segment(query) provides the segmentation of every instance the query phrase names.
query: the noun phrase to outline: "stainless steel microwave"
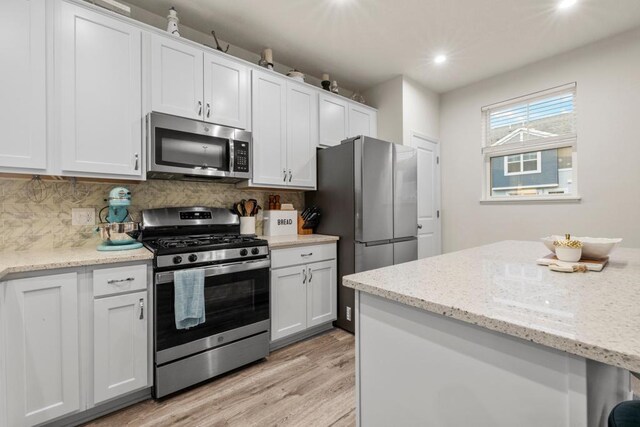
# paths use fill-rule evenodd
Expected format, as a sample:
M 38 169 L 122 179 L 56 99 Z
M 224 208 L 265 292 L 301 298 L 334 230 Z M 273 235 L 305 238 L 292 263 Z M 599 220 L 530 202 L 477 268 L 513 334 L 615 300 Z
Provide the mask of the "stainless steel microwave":
M 231 183 L 252 178 L 252 149 L 250 132 L 191 119 L 184 118 L 153 112 L 147 116 L 148 148 L 147 177 L 152 178 L 188 180 L 209 180 L 214 179 Z

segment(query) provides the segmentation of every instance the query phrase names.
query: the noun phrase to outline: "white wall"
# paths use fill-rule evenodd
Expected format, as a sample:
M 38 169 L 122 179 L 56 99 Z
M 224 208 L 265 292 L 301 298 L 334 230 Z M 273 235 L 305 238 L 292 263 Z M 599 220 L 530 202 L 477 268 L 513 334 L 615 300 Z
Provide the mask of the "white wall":
M 570 233 L 577 235 L 624 237 L 623 246 L 640 247 L 640 141 L 638 137 L 640 116 L 640 28 L 605 40 L 469 86 L 446 93 L 441 98 L 442 183 L 443 215 L 443 250 L 451 251 L 506 239 L 521 239 L 534 240 L 545 235 Z M 481 138 L 481 106 L 574 81 L 577 83 L 578 157 L 579 192 L 583 200 L 579 203 L 495 204 L 480 204 L 482 175 Z
M 384 140 L 402 144 L 403 138 L 403 77 L 399 75 L 387 81 L 377 85 L 369 89 L 363 93 L 366 103 L 378 109 L 377 124 L 378 124 L 377 133 L 378 138 Z
M 404 77 L 403 80 L 403 140 L 404 145 L 410 145 L 411 137 L 411 132 L 417 132 L 434 140 L 438 140 L 440 132 L 439 127 L 439 95 L 411 79 Z
M 400 75 L 369 89 L 363 93 L 367 103 L 378 109 L 378 138 L 405 145 L 409 145 L 411 132 L 414 131 L 437 140 L 439 135 L 439 95 L 407 77 Z

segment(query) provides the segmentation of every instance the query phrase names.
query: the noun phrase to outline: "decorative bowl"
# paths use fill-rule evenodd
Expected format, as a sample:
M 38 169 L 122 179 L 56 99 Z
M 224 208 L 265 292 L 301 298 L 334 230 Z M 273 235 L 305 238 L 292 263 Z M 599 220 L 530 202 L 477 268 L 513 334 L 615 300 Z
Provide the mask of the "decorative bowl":
M 623 239 L 619 238 L 604 238 L 580 237 L 572 236 L 572 239 L 581 241 L 583 243 L 582 252 L 582 258 L 596 260 L 606 258 Z M 557 240 L 563 240 L 565 236 L 553 235 L 540 239 L 551 252 L 556 253 L 556 247 L 554 247 L 553 242 Z
M 129 234 L 136 234 L 139 230 L 139 224 L 136 222 L 124 222 L 122 223 L 103 223 L 99 224 L 97 230 L 100 235 L 101 239 L 105 242 L 116 245 L 121 244 L 129 244 L 137 239 Z

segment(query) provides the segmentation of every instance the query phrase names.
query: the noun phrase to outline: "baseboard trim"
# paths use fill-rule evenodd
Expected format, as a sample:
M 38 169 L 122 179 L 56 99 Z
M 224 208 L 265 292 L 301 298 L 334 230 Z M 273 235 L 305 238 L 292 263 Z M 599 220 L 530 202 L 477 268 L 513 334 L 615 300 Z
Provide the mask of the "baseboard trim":
M 330 322 L 310 328 L 304 331 L 299 332 L 290 336 L 273 341 L 270 344 L 270 351 L 274 351 L 299 341 L 309 338 L 327 331 L 333 329 L 333 323 L 331 320 Z
M 44 424 L 48 427 L 56 427 L 77 426 L 83 424 L 111 413 L 151 398 L 151 388 L 147 388 L 116 399 L 92 408 L 59 419 L 50 423 Z

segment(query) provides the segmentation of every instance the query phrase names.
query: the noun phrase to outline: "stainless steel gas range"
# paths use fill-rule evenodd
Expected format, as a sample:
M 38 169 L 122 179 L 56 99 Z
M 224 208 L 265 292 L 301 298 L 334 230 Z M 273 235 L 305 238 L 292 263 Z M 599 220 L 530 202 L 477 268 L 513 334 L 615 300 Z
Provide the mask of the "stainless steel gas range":
M 252 236 L 240 235 L 239 218 L 230 210 L 219 208 L 196 207 L 143 210 L 142 215 L 142 241 L 146 247 L 154 252 L 154 328 L 155 367 L 154 397 L 159 398 L 265 357 L 269 354 L 269 276 L 270 260 L 267 242 Z M 183 269 L 204 269 L 204 294 L 205 322 L 188 330 L 176 328 L 174 305 L 174 272 Z

